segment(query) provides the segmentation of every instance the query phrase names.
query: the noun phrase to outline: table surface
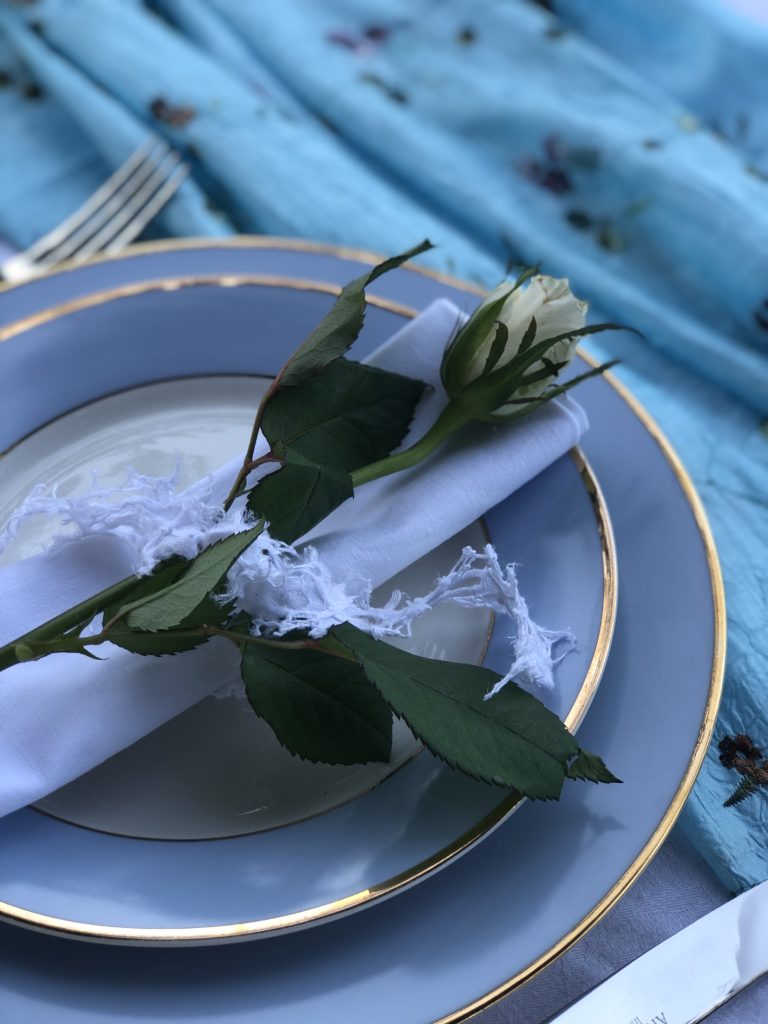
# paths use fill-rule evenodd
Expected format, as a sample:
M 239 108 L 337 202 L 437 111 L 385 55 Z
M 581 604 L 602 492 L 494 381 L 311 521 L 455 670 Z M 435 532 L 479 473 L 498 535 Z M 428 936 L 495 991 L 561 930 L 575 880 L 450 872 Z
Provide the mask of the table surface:
M 576 946 L 525 986 L 477 1017 L 478 1024 L 542 1024 L 568 1004 L 637 957 L 724 903 L 731 896 L 679 830 L 675 829 L 647 870 L 623 898 Z M 753 1024 L 768 1019 L 768 980 L 765 976 L 706 1019 L 714 1024 Z

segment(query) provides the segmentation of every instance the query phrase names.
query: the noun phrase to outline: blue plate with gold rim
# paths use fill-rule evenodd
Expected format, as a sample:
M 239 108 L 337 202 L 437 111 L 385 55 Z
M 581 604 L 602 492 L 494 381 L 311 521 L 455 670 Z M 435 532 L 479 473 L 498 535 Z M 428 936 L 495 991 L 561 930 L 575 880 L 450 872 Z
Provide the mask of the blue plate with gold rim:
M 568 787 L 560 806 L 529 804 L 467 856 L 401 897 L 326 926 L 248 946 L 164 951 L 83 946 L 6 927 L 1 931 L 0 1008 L 8 1018 L 69 1024 L 89 1014 L 107 1022 L 187 1020 L 285 1022 L 332 1019 L 340 1023 L 458 1021 L 525 979 L 586 930 L 628 886 L 651 857 L 682 806 L 712 730 L 721 681 L 724 649 L 722 591 L 712 540 L 690 484 L 655 427 L 609 381 L 593 381 L 580 393 L 593 425 L 583 444 L 605 491 L 614 523 L 622 572 L 617 629 L 602 688 L 583 726 L 584 743 L 600 751 L 625 781 L 623 787 Z M 272 262 L 291 257 L 294 276 L 344 281 L 355 271 L 347 259 L 337 263 L 329 253 L 288 253 L 273 241 L 150 252 L 98 267 L 115 285 L 127 275 L 154 277 L 192 271 L 183 261 L 192 252 L 197 272 L 265 273 Z M 389 298 L 419 307 L 440 293 L 470 304 L 467 293 L 424 275 L 402 270 L 390 284 Z M 59 276 L 56 287 L 89 288 L 78 271 Z M 663 574 L 663 593 L 652 581 Z
M 0 821 L 0 912 L 11 920 L 82 938 L 139 943 L 227 942 L 304 927 L 368 906 L 421 880 L 471 847 L 512 812 L 519 800 L 501 789 L 473 782 L 434 759 L 398 722 L 390 763 L 349 768 L 311 765 L 289 755 L 243 700 L 209 698 L 50 796 Z M 241 452 L 265 382 L 331 304 L 333 288 L 289 278 L 229 274 L 161 278 L 100 291 L 6 328 L 0 367 L 8 394 L 0 444 L 0 522 L 7 521 L 34 485 L 44 482 L 66 495 L 88 487 L 95 470 L 104 486 L 120 486 L 129 466 L 149 475 L 167 475 L 184 452 L 182 488 Z M 578 725 L 592 699 L 607 656 L 615 614 L 615 564 L 608 517 L 589 466 L 578 451 L 561 459 L 467 530 L 398 576 L 391 584 L 411 594 L 425 593 L 453 565 L 465 544 L 481 548 L 489 535 L 503 560 L 521 563 L 521 582 L 535 616 L 548 626 L 566 626 L 580 639 L 579 648 L 557 667 L 557 691 L 546 696 L 554 710 L 572 726 Z M 508 624 L 481 611 L 444 606 L 420 620 L 410 646 L 423 653 L 503 668 L 509 657 Z M 374 298 L 357 352 L 363 355 L 397 330 L 411 313 L 398 304 Z M 33 553 L 54 524 L 43 523 L 36 532 L 25 529 L 2 556 L 5 561 Z M 48 371 L 43 382 L 29 368 L 44 360 Z

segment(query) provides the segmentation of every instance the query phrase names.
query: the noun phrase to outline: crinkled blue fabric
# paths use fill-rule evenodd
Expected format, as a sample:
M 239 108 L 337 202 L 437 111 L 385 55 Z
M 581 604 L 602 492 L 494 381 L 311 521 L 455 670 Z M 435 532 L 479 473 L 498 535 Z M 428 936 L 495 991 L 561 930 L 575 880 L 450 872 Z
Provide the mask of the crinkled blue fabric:
M 439 244 L 431 265 L 490 285 L 508 262 L 542 262 L 545 271 L 563 276 L 604 315 L 642 330 L 643 338 L 603 334 L 593 349 L 623 359 L 620 374 L 665 429 L 693 476 L 711 518 L 726 577 L 730 635 L 726 691 L 716 736 L 746 732 L 768 749 L 768 107 L 768 14 L 757 0 L 704 0 L 554 0 L 537 4 L 513 0 L 201 0 L 45 0 L 22 4 L 0 2 L 0 233 L 23 247 L 64 217 L 134 148 L 150 126 L 186 153 L 193 176 L 154 227 L 164 234 L 211 235 L 240 231 L 296 235 L 395 253 L 427 235 Z M 768 877 L 768 793 L 760 793 L 733 809 L 722 807 L 736 782 L 713 745 L 682 819 L 684 830 L 730 889 L 737 891 Z M 739 11 L 752 3 L 758 20 Z M 167 117 L 176 108 L 188 108 L 182 118 Z

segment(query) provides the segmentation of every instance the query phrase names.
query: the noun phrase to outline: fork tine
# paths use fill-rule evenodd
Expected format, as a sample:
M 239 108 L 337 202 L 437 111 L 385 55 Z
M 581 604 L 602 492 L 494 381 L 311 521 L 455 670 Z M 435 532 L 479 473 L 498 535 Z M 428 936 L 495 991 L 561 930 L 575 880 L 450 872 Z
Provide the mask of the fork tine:
M 38 260 L 64 241 L 69 235 L 93 215 L 95 211 L 113 195 L 146 159 L 149 154 L 161 140 L 155 135 L 150 135 L 80 207 L 48 233 L 37 240 L 26 250 L 19 255 L 27 261 L 33 262 Z
M 167 203 L 173 196 L 189 173 L 190 169 L 188 165 L 183 163 L 178 165 L 175 171 L 166 182 L 116 237 L 108 244 L 104 246 L 104 251 L 108 253 L 116 252 L 133 240 Z
M 169 157 L 157 170 L 145 184 L 103 228 L 79 249 L 73 258 L 78 262 L 99 251 L 113 252 L 120 248 L 141 232 L 143 228 L 170 199 L 177 190 L 189 172 L 189 167 L 175 154 L 176 159 L 172 162 Z
M 157 173 L 159 167 L 171 156 L 177 161 L 181 159 L 163 142 L 159 147 L 152 149 L 121 185 L 98 208 L 94 207 L 93 213 L 58 245 L 46 253 L 43 259 L 46 263 L 50 262 L 57 263 L 75 255 L 84 248 L 90 239 L 108 225 L 112 219 L 119 216 L 121 211 L 136 193 Z

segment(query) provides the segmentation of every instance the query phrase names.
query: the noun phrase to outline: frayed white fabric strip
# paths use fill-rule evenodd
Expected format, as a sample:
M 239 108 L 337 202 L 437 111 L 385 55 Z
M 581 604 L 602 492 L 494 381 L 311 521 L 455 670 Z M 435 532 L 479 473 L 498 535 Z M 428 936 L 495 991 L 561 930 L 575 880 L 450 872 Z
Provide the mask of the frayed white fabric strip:
M 149 477 L 131 470 L 124 485 L 118 488 L 102 488 L 97 472 L 92 475 L 92 487 L 85 493 L 76 497 L 59 497 L 57 489 L 39 485 L 33 489 L 0 533 L 0 554 L 26 521 L 36 516 L 57 520 L 64 529 L 51 543 L 52 550 L 73 539 L 110 534 L 125 540 L 133 555 L 133 571 L 140 575 L 149 574 L 157 563 L 173 554 L 191 558 L 206 546 L 244 527 L 241 510 L 233 507 L 228 514 L 222 515 L 220 503 L 211 500 L 212 487 L 205 486 L 204 480 L 195 488 L 178 491 L 179 466 L 169 477 Z
M 486 697 L 495 695 L 512 679 L 528 687 L 553 688 L 554 646 L 564 643 L 566 652 L 575 645 L 570 633 L 543 629 L 532 620 L 525 601 L 519 590 L 513 564 L 502 567 L 491 544 L 481 552 L 467 547 L 449 573 L 438 578 L 432 591 L 415 599 L 395 590 L 384 605 L 372 605 L 373 584 L 364 578 L 337 579 L 310 544 L 298 548 L 272 538 L 266 530 L 238 561 L 229 573 L 227 596 L 252 617 L 256 634 L 280 637 L 294 630 L 306 631 L 313 638 L 323 637 L 332 627 L 347 621 L 378 639 L 410 636 L 414 621 L 434 607 L 447 603 L 487 609 L 512 619 L 512 664 Z M 122 488 L 101 488 L 96 477 L 89 492 L 77 497 L 59 497 L 56 491 L 38 487 L 27 498 L 0 535 L 0 552 L 28 518 L 42 516 L 58 520 L 64 531 L 51 543 L 53 548 L 72 539 L 112 533 L 124 541 L 132 553 L 134 572 L 145 576 L 160 561 L 175 553 L 190 558 L 211 543 L 250 525 L 240 503 L 223 515 L 218 501 L 212 499 L 212 489 L 203 485 L 178 493 L 178 470 L 168 478 L 155 478 L 132 472 Z

